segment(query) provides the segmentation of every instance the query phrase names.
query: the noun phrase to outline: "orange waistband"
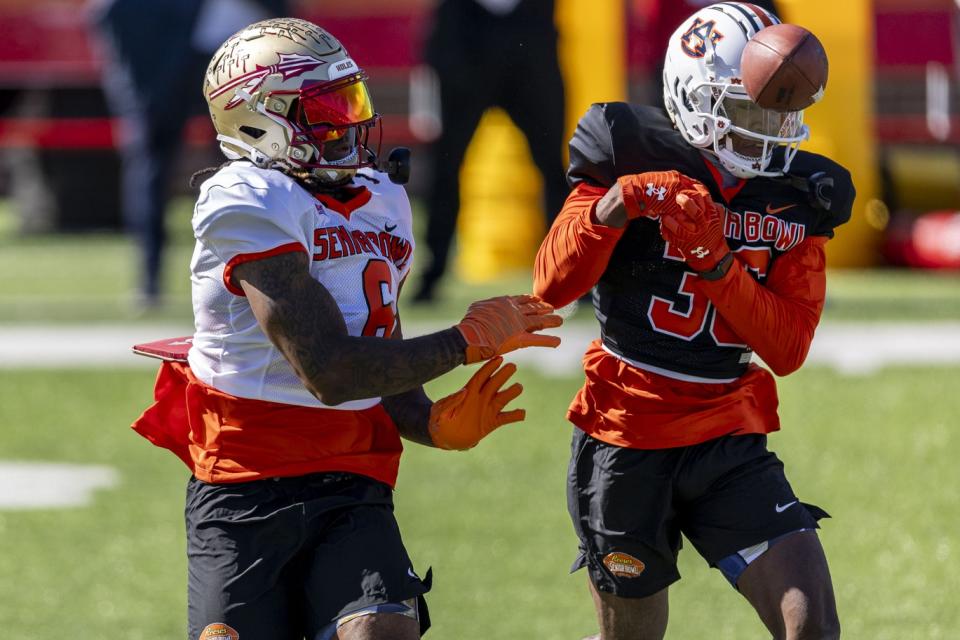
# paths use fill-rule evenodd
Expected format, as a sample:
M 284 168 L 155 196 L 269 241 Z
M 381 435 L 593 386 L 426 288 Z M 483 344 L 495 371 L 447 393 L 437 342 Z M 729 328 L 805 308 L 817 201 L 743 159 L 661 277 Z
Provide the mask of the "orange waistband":
M 597 339 L 590 346 L 583 359 L 586 381 L 574 399 L 567 413 L 568 420 L 595 438 L 619 446 L 644 449 L 657 449 L 692 445 L 727 434 L 768 433 L 779 429 L 778 402 L 775 380 L 767 370 L 751 364 L 746 373 L 734 381 L 715 384 L 680 380 L 632 366 L 604 350 Z
M 358 411 L 305 407 L 231 396 L 199 381 L 185 363 L 163 362 L 155 384 L 155 401 L 132 426 L 155 445 L 171 450 L 204 482 L 225 483 L 326 471 L 343 471 L 361 474 L 395 486 L 402 446 L 397 429 L 381 405 Z

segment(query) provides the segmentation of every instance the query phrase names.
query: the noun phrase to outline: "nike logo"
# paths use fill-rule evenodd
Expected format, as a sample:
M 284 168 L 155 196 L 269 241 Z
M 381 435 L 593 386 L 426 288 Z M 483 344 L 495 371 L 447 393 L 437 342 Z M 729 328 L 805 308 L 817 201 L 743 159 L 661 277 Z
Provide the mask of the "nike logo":
M 766 207 L 766 214 L 776 214 L 787 210 L 793 208 L 797 206 L 796 204 L 792 204 L 780 207 L 774 208 L 770 202 Z
M 778 502 L 775 506 L 776 513 L 781 513 L 792 506 L 799 501 L 795 500 L 782 506 Z
M 397 228 L 397 224 L 391 225 L 385 223 L 384 230 L 389 233 L 391 232 Z
M 407 569 L 407 572 L 410 577 L 417 580 L 421 580 L 420 579 L 416 574 L 411 567 Z

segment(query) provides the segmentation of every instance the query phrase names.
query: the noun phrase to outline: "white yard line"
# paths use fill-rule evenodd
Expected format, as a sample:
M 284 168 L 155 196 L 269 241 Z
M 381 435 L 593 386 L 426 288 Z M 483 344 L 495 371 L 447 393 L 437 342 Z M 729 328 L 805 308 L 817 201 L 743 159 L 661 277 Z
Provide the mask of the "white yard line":
M 88 326 L 56 325 L 38 326 L 0 325 L 0 368 L 39 368 L 97 366 L 122 367 L 155 366 L 156 361 L 149 362 L 147 358 L 134 356 L 129 348 L 134 344 L 164 337 L 192 334 L 192 326 L 96 325 Z
M 960 322 L 930 323 L 825 324 L 819 328 L 808 358 L 807 364 L 827 366 L 849 375 L 866 374 L 891 365 L 960 366 Z M 158 361 L 131 354 L 130 347 L 135 343 L 188 334 L 190 327 L 165 325 L 149 326 L 110 325 L 106 326 L 0 326 L 0 368 L 104 367 L 119 368 L 155 368 Z M 96 490 L 114 487 L 118 481 L 118 472 L 108 467 L 40 462 L 0 461 L 0 511 L 26 509 L 75 507 L 89 504 Z M 558 349 L 526 349 L 510 355 L 511 360 L 535 368 L 544 374 L 557 376 L 576 375 L 581 369 L 581 356 L 587 344 L 599 334 L 596 325 L 580 323 L 563 327 L 557 332 L 564 340 Z M 404 326 L 408 336 L 420 335 L 440 327 Z
M 868 373 L 892 365 L 927 365 L 960 366 L 960 322 L 902 323 L 825 323 L 818 330 L 806 364 L 827 366 L 848 374 Z M 34 326 L 0 325 L 0 368 L 106 367 L 119 368 L 153 368 L 157 361 L 131 354 L 130 346 L 136 343 L 191 333 L 190 326 L 152 325 Z M 527 349 L 510 355 L 510 359 L 534 367 L 548 375 L 566 376 L 580 371 L 581 357 L 588 342 L 598 335 L 597 325 L 577 322 L 563 327 L 557 332 L 564 340 L 558 349 Z M 414 336 L 429 332 L 433 327 L 404 325 L 405 335 Z
M 12 510 L 75 507 L 85 506 L 90 503 L 96 490 L 112 488 L 119 483 L 118 474 L 112 467 L 46 462 L 0 461 L 0 510 Z

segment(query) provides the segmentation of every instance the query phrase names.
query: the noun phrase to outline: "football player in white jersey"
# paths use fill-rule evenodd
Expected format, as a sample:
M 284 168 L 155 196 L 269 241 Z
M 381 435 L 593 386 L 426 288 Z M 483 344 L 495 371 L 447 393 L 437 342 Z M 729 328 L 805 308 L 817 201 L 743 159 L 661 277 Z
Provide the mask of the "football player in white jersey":
M 186 511 L 189 570 L 189 638 L 412 640 L 429 625 L 423 598 L 431 580 L 417 576 L 403 545 L 392 510 L 392 494 L 401 450 L 400 437 L 445 449 L 469 449 L 494 428 L 524 419 L 523 410 L 504 407 L 522 391 L 518 384 L 503 388 L 516 367 L 502 364 L 501 353 L 528 346 L 556 346 L 560 339 L 534 332 L 562 323 L 550 306 L 533 296 L 508 296 L 475 302 L 457 326 L 415 339 L 402 339 L 396 301 L 411 265 L 414 246 L 409 203 L 404 189 L 377 168 L 367 140 L 378 122 L 361 70 L 337 39 L 321 28 L 303 20 L 279 19 L 257 23 L 232 36 L 213 57 L 203 89 L 222 149 L 230 162 L 205 174 L 193 220 L 196 243 L 191 265 L 195 331 L 186 361 L 165 361 L 157 383 L 156 402 L 134 426 L 152 441 L 176 452 L 191 469 Z M 460 365 L 487 360 L 461 391 L 433 403 L 421 385 Z

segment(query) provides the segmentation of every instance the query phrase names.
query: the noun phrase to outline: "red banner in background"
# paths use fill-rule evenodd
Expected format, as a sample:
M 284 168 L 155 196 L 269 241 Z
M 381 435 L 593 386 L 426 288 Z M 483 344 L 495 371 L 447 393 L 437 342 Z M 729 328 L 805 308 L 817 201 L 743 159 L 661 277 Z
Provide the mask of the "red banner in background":
M 85 86 L 98 83 L 99 58 L 95 41 L 90 32 L 85 0 L 40 0 L 36 2 L 0 2 L 0 22 L 3 26 L 3 36 L 0 40 L 0 87 L 53 86 Z M 304 3 L 298 14 L 327 28 L 347 45 L 352 56 L 368 69 L 405 70 L 419 61 L 421 45 L 429 8 L 419 2 L 398 2 L 392 3 L 353 3 L 350 12 L 333 2 L 328 13 L 328 3 Z M 376 12 L 373 5 L 382 5 Z
M 61 86 L 95 82 L 98 63 L 95 45 L 89 36 L 84 0 L 41 0 L 37 2 L 5 2 L 0 5 L 0 21 L 3 25 L 4 37 L 0 39 L 0 86 L 42 85 L 51 82 Z M 373 2 L 299 2 L 298 14 L 325 27 L 347 44 L 352 55 L 368 69 L 405 70 L 419 62 L 421 47 L 432 4 L 418 0 Z M 875 7 L 876 59 L 878 67 L 924 65 L 928 60 L 953 65 L 956 5 L 950 0 L 878 0 Z M 710 1 L 700 0 L 626 0 L 628 61 L 633 70 L 648 71 L 658 66 L 668 37 L 685 17 Z
M 875 61 L 878 68 L 893 66 L 923 66 L 932 61 L 951 66 L 954 61 L 954 40 L 955 18 L 952 5 L 949 11 L 915 11 L 877 12 L 875 16 Z
M 323 25 L 348 45 L 351 54 L 370 72 L 379 110 L 391 119 L 389 146 L 410 141 L 405 120 L 407 102 L 405 85 L 409 69 L 418 64 L 434 0 L 302 0 L 293 3 L 295 13 Z M 874 0 L 876 40 L 876 74 L 879 96 L 877 133 L 884 140 L 928 141 L 925 120 L 915 104 L 900 105 L 906 98 L 896 93 L 921 94 L 926 64 L 934 60 L 953 72 L 957 10 L 954 0 Z M 0 4 L 0 21 L 5 35 L 0 39 L 0 89 L 96 87 L 100 83 L 96 41 L 88 32 L 87 0 L 3 0 Z M 635 81 L 659 67 L 668 37 L 685 17 L 711 0 L 623 0 L 627 28 L 627 60 Z M 84 132 L 55 132 L 58 123 L 37 121 L 25 128 L 0 121 L 0 145 L 49 144 L 47 137 L 54 134 L 61 147 L 110 147 L 114 143 L 109 122 L 90 122 Z M 897 104 L 887 110 L 882 99 L 889 92 Z M 207 138 L 209 132 L 196 130 L 195 139 Z
M 917 215 L 902 215 L 894 219 L 888 229 L 883 246 L 884 255 L 891 264 L 918 268 L 937 269 L 960 269 L 960 212 L 952 211 L 941 211 Z
M 88 34 L 88 20 L 83 0 L 73 0 L 66 2 L 5 2 L 0 5 L 0 19 L 3 35 L 0 39 L 0 88 L 12 87 L 83 86 L 99 83 L 98 70 L 99 65 L 94 46 Z

